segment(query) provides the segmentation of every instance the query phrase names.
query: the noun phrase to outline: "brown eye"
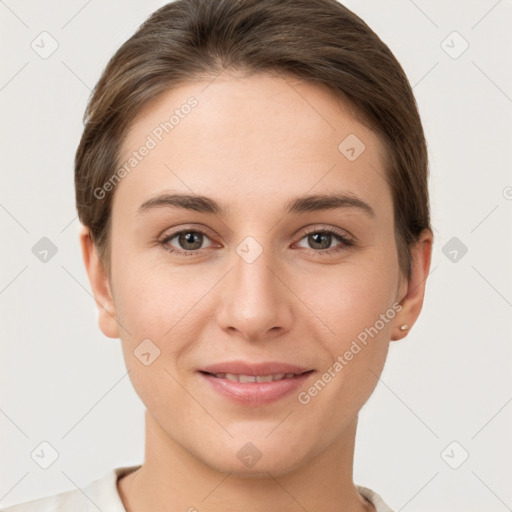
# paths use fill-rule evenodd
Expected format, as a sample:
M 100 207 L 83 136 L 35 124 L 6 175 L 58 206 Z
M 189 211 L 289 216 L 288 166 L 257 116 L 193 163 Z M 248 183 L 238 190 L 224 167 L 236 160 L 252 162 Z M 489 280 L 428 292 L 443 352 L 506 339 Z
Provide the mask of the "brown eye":
M 203 244 L 205 240 L 209 240 L 205 233 L 195 230 L 185 230 L 176 232 L 168 236 L 160 242 L 168 250 L 171 252 L 184 253 L 193 253 L 204 248 Z
M 180 248 L 191 250 L 195 250 L 200 249 L 203 241 L 203 236 L 201 233 L 193 232 L 181 232 L 177 237 Z
M 329 233 L 321 232 L 308 235 L 308 241 L 311 247 L 315 249 L 326 249 L 330 248 L 333 236 Z
M 345 250 L 354 245 L 353 241 L 343 234 L 332 228 L 325 228 L 321 229 L 317 228 L 313 228 L 308 230 L 300 241 L 298 245 L 307 249 L 311 249 L 315 254 L 329 254 L 339 252 Z M 305 241 L 306 245 L 302 245 L 303 241 Z M 337 245 L 332 243 L 338 241 Z

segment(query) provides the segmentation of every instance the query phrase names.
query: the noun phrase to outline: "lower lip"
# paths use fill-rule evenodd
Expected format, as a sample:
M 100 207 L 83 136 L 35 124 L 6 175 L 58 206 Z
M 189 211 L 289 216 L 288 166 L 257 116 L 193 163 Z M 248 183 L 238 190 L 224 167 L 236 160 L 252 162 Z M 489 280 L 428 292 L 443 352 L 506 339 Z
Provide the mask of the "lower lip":
M 237 381 L 233 381 L 223 378 L 219 378 L 207 373 L 199 372 L 202 377 L 211 384 L 214 390 L 222 394 L 228 398 L 243 405 L 251 405 L 255 406 L 268 404 L 286 396 L 301 387 L 304 383 L 314 372 L 310 371 L 291 378 L 268 382 L 256 382 L 242 383 Z

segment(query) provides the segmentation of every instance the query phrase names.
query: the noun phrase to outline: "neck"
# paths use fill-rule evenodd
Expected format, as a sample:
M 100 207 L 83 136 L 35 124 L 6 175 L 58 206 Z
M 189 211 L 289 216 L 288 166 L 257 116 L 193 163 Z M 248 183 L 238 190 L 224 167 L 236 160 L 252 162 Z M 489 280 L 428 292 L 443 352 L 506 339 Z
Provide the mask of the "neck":
M 285 512 L 299 510 L 321 510 L 325 512 L 354 512 L 375 511 L 375 507 L 358 494 L 353 483 L 352 474 L 357 417 L 349 424 L 336 441 L 317 456 L 285 474 L 275 475 L 268 473 L 264 477 L 250 478 L 222 472 L 207 465 L 168 436 L 146 410 L 146 435 L 145 460 L 141 467 L 118 481 L 118 491 L 127 512 L 140 512 L 146 510 L 157 512 L 187 511 L 192 512 L 227 512 L 243 510 L 247 512 Z

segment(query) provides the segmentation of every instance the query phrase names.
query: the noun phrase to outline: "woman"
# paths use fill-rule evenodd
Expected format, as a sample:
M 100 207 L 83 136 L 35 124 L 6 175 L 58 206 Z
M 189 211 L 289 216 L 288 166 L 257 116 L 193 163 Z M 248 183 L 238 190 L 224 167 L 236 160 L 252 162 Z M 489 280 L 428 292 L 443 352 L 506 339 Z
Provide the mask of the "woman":
M 373 392 L 385 362 L 390 341 L 405 337 L 421 312 L 433 241 L 429 215 L 427 148 L 411 86 L 393 54 L 362 20 L 334 0 L 178 0 L 157 10 L 112 57 L 90 99 L 75 164 L 76 203 L 83 227 L 80 238 L 84 261 L 98 306 L 100 327 L 105 336 L 121 339 L 125 361 L 133 386 L 146 407 L 145 461 L 139 466 L 116 468 L 88 487 L 10 507 L 9 512 L 84 510 L 89 507 L 119 512 L 186 510 L 211 511 L 311 510 L 359 512 L 392 510 L 374 490 L 353 483 L 352 474 L 358 413 Z

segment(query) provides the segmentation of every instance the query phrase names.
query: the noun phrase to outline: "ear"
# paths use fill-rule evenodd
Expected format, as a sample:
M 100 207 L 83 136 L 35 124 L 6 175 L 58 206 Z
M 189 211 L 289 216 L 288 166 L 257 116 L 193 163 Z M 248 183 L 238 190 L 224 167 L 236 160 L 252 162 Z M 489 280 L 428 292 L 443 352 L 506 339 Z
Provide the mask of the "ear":
M 400 287 L 398 298 L 403 297 L 400 301 L 402 308 L 399 313 L 395 316 L 392 336 L 391 341 L 400 340 L 406 336 L 417 319 L 422 309 L 427 278 L 430 270 L 433 239 L 433 232 L 429 229 L 424 229 L 417 242 L 411 250 L 411 276 L 408 282 L 405 278 Z M 407 324 L 409 328 L 404 331 L 400 331 L 400 325 Z
M 100 329 L 107 337 L 114 338 L 119 338 L 119 325 L 116 316 L 115 306 L 107 273 L 100 259 L 99 258 L 88 227 L 81 225 L 79 237 L 82 251 L 82 255 L 93 293 L 98 309 L 98 321 Z

